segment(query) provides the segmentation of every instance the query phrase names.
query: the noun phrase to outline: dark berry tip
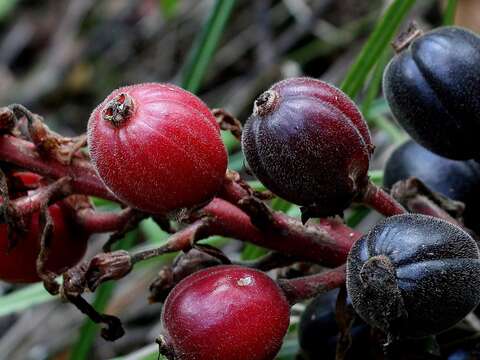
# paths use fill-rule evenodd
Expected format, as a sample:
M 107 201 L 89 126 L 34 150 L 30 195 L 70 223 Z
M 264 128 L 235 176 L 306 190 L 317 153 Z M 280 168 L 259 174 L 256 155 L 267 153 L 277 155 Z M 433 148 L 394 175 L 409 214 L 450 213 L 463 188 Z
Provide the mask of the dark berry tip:
M 117 96 L 108 102 L 106 106 L 102 112 L 102 118 L 105 120 L 110 122 L 116 127 L 120 125 L 129 119 L 133 113 L 134 106 L 133 99 L 128 94 L 122 93 Z
M 255 100 L 254 104 L 253 115 L 264 116 L 271 114 L 275 109 L 278 103 L 279 97 L 279 93 L 273 90 L 268 90 L 263 93 Z
M 396 285 L 396 275 L 395 268 L 389 258 L 383 255 L 379 255 L 371 258 L 364 264 L 360 272 L 360 278 L 365 286 L 370 286 L 376 288 L 380 288 L 386 284 L 392 285 Z

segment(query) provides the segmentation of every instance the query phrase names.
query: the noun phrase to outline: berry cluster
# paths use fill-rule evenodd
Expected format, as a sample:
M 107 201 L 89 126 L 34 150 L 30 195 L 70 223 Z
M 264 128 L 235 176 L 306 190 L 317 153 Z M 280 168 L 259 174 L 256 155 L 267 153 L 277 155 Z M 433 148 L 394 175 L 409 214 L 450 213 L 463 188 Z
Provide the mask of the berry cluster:
M 150 300 L 163 302 L 162 329 L 157 341 L 161 352 L 170 359 L 235 359 L 267 360 L 275 358 L 289 325 L 291 305 L 316 296 L 302 316 L 299 340 L 306 358 L 334 355 L 350 359 L 368 352 L 365 345 L 372 341 L 369 329 L 374 328 L 387 353 L 398 343 L 410 338 L 427 338 L 454 326 L 480 303 L 480 255 L 476 240 L 480 168 L 475 133 L 480 126 L 480 97 L 476 86 L 479 80 L 480 38 L 464 29 L 448 26 L 420 36 L 402 45 L 384 72 L 384 93 L 395 117 L 421 146 L 411 140 L 396 150 L 386 165 L 384 181 L 388 192 L 376 186 L 367 175 L 374 148 L 370 132 L 356 105 L 339 89 L 314 78 L 291 78 L 276 83 L 254 101 L 253 112 L 242 130 L 239 121 L 221 109 L 211 110 L 193 94 L 171 84 L 150 83 L 123 87 L 112 92 L 91 114 L 86 137 L 66 138 L 51 131 L 38 116 L 17 103 L 0 109 L 1 208 L 0 243 L 0 279 L 13 283 L 43 281 L 47 290 L 68 300 L 98 323 L 104 323 L 103 338 L 113 341 L 124 334 L 119 318 L 97 313 L 81 295 L 87 290 L 94 291 L 103 281 L 124 278 L 137 262 L 170 252 L 182 251 L 178 258 L 161 272 L 151 287 Z M 109 250 L 111 245 L 145 218 L 150 216 L 172 235 L 161 247 L 135 252 Z M 227 153 L 220 136 L 220 129 L 229 129 L 239 138 L 249 169 L 270 191 L 256 192 L 237 173 L 227 170 Z M 259 245 L 272 251 L 254 262 L 235 262 L 219 249 L 197 242 L 211 235 L 220 235 Z M 352 203 L 365 204 L 386 217 L 365 235 L 347 226 L 340 218 Z M 102 253 L 82 262 L 91 233 L 113 232 Z M 301 220 L 272 210 L 268 203 L 275 195 L 301 207 Z M 120 203 L 124 208 L 116 212 L 98 212 L 90 202 L 91 195 Z M 275 280 L 265 272 L 287 266 L 289 275 Z M 61 286 L 55 279 L 58 275 L 64 276 Z M 318 264 L 323 270 L 310 272 Z M 88 143 L 88 153 L 81 149 Z

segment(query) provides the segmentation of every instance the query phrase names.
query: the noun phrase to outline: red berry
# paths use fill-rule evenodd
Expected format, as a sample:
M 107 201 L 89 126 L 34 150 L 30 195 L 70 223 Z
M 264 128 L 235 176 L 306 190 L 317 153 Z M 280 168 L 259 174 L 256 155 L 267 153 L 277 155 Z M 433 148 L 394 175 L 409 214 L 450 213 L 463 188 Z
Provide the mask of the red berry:
M 327 216 L 342 212 L 366 186 L 369 161 L 373 147 L 367 126 L 356 106 L 346 95 L 336 88 L 322 81 L 310 78 L 290 78 L 274 85 L 256 99 L 253 113 L 245 125 L 242 138 L 242 147 L 249 166 L 262 183 L 277 195 L 299 205 L 303 205 L 309 214 L 319 216 Z
M 36 260 L 40 250 L 40 237 L 39 214 L 38 212 L 24 219 L 27 230 L 26 234 L 17 237 L 17 243 L 13 249 L 8 250 L 8 230 L 6 224 L 0 224 L 0 279 L 12 283 L 27 283 L 39 281 L 36 269 Z M 50 253 L 46 265 L 46 269 L 58 274 L 73 266 L 82 258 L 86 251 L 87 245 L 88 235 L 75 227 L 68 215 L 68 211 L 64 209 L 62 203 L 49 206 L 49 212 L 52 218 L 54 227 Z
M 225 174 L 227 163 L 227 154 L 220 136 L 219 126 L 207 106 L 199 99 L 189 92 L 170 84 L 148 83 L 120 88 L 111 93 L 92 113 L 88 125 L 88 141 L 92 160 L 100 176 L 108 188 L 123 202 L 135 208 L 154 213 L 166 213 L 170 211 L 199 204 L 212 198 L 221 185 Z
M 280 348 L 289 323 L 289 305 L 282 291 L 273 280 L 260 271 L 238 266 L 219 266 L 199 271 L 181 281 L 168 296 L 162 312 L 163 333 L 162 338 L 166 346 L 173 350 L 176 359 L 189 360 L 266 360 L 273 359 Z

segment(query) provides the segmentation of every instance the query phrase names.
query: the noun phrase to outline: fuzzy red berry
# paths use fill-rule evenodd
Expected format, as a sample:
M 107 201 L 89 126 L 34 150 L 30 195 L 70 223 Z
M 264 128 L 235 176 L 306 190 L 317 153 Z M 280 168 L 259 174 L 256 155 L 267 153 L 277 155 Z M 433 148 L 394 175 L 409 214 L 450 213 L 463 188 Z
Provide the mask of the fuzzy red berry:
M 167 213 L 177 209 L 191 207 L 211 199 L 221 185 L 225 174 L 227 163 L 227 154 L 221 139 L 219 127 L 208 107 L 194 95 L 174 85 L 155 83 L 147 83 L 120 88 L 111 93 L 92 113 L 88 125 L 88 142 L 93 163 L 106 186 L 123 202 L 135 208 L 152 213 Z
M 254 173 L 265 186 L 278 195 L 293 203 L 304 206 L 304 211 L 315 216 L 328 216 L 342 212 L 365 187 L 368 179 L 367 174 L 370 157 L 373 147 L 367 126 L 356 106 L 346 95 L 336 88 L 322 81 L 310 78 L 290 78 L 274 85 L 256 99 L 252 115 L 245 125 L 242 138 L 242 148 L 249 166 Z
M 24 219 L 27 231 L 24 235 L 18 236 L 17 234 L 16 244 L 13 249 L 8 249 L 8 229 L 6 224 L 0 224 L 0 279 L 12 283 L 29 283 L 39 281 L 36 268 L 36 262 L 40 249 L 40 234 L 39 213 L 37 212 Z M 64 207 L 62 203 L 49 206 L 49 213 L 52 218 L 54 227 L 49 256 L 46 265 L 46 270 L 53 272 L 58 274 L 75 265 L 85 254 L 89 235 L 77 228 L 69 217 L 69 212 Z
M 266 360 L 273 359 L 280 348 L 289 323 L 289 305 L 282 291 L 273 280 L 260 271 L 242 267 L 229 265 L 205 269 L 197 272 L 181 281 L 172 291 L 165 302 L 162 314 L 163 332 L 161 337 L 162 345 L 174 353 L 174 359 L 191 360 Z

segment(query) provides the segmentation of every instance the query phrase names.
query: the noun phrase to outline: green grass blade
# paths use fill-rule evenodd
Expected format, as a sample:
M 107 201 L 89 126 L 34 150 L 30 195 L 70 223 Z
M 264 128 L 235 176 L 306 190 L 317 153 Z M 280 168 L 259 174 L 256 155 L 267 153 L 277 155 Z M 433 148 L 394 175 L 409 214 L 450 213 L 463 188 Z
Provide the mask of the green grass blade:
M 0 0 L 0 21 L 2 21 L 6 19 L 15 8 L 18 2 L 18 0 Z
M 390 52 L 387 47 L 383 52 L 380 58 L 375 66 L 371 79 L 363 101 L 361 107 L 361 111 L 368 123 L 371 108 L 374 101 L 377 97 L 380 91 L 382 83 L 384 69 L 387 63 L 390 56 Z
M 8 315 L 13 313 L 20 312 L 33 306 L 58 299 L 59 298 L 49 294 L 44 288 L 42 283 L 38 283 L 36 284 L 30 285 L 15 291 L 9 294 L 0 297 L 0 316 Z
M 368 174 L 370 179 L 374 184 L 378 186 L 382 186 L 383 184 L 383 180 L 384 174 L 383 170 L 370 170 Z
M 248 243 L 247 243 L 242 251 L 241 255 L 241 259 L 244 260 L 253 260 L 258 258 L 263 255 L 265 255 L 268 251 L 267 249 Z
M 458 0 L 448 0 L 445 10 L 443 20 L 443 25 L 447 26 L 455 24 L 454 23 L 455 17 Z
M 159 4 L 161 9 L 163 13 L 167 19 L 171 18 L 175 15 L 176 9 L 178 5 L 178 1 L 176 0 L 159 0 Z
M 211 61 L 221 36 L 222 35 L 236 0 L 217 0 L 213 8 L 207 21 L 199 35 L 189 55 L 185 66 L 182 72 L 182 77 L 181 86 L 187 90 L 196 93 L 199 89 L 207 68 Z
M 357 58 L 354 63 L 350 68 L 345 79 L 341 85 L 341 89 L 353 99 L 362 88 L 370 71 L 377 61 L 382 53 L 389 44 L 402 21 L 408 12 L 415 3 L 415 0 L 395 0 L 389 7 L 376 26 Z
M 73 346 L 70 356 L 70 360 L 81 360 L 88 359 L 93 344 L 97 335 L 99 326 L 89 319 L 86 319 L 81 327 L 77 341 Z M 107 282 L 99 287 L 92 305 L 100 313 L 104 312 L 107 307 L 116 285 L 115 282 Z M 138 233 L 137 231 L 132 231 L 125 236 L 115 247 L 115 249 L 127 249 L 131 247 L 137 237 Z

